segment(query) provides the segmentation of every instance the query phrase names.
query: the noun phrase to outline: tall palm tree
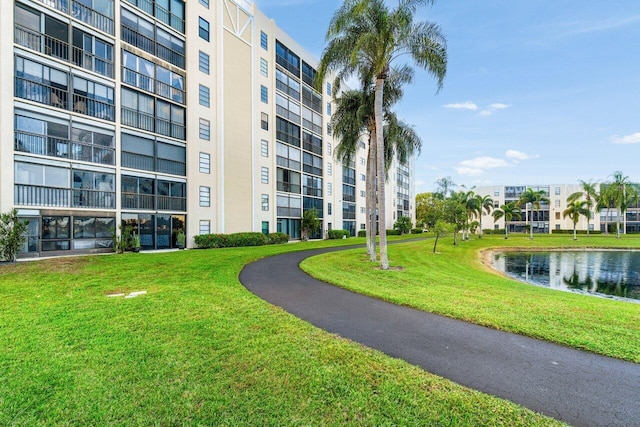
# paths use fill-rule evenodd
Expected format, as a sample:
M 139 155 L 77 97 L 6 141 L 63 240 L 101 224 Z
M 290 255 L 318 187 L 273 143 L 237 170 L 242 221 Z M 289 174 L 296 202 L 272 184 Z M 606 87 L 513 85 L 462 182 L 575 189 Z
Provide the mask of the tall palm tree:
M 376 168 L 376 150 L 371 141 L 375 140 L 375 131 L 374 93 L 372 86 L 365 82 L 365 86 L 360 90 L 349 90 L 342 93 L 336 99 L 336 110 L 332 117 L 331 122 L 335 137 L 340 141 L 335 150 L 335 156 L 344 164 L 350 163 L 353 159 L 362 138 L 368 140 L 368 159 L 366 165 L 366 210 L 367 214 L 366 229 L 366 240 L 367 252 L 370 257 L 371 261 L 376 261 L 375 238 L 376 234 L 375 230 Z M 402 84 L 412 81 L 412 74 L 401 69 L 391 75 L 385 83 L 385 93 L 384 104 L 387 121 L 385 140 L 385 168 L 389 167 L 394 156 L 402 163 L 406 163 L 409 157 L 421 149 L 421 141 L 413 129 L 398 119 L 394 113 L 390 111 L 391 106 L 402 97 Z
M 384 0 L 346 0 L 336 12 L 331 21 L 326 35 L 329 42 L 322 55 L 316 81 L 323 81 L 328 71 L 337 70 L 340 81 L 356 73 L 362 79 L 375 79 L 375 115 L 377 162 L 378 177 L 382 176 L 384 164 L 383 100 L 384 84 L 392 69 L 392 65 L 398 56 L 407 54 L 420 66 L 436 77 L 440 89 L 446 72 L 446 41 L 438 26 L 432 23 L 413 23 L 413 17 L 418 6 L 426 3 L 432 4 L 435 0 L 401 0 L 395 9 L 389 10 Z M 380 256 L 381 268 L 385 270 L 389 268 L 385 229 L 386 218 L 385 199 L 385 187 L 382 182 L 378 189 L 378 197 L 380 233 Z
M 438 190 L 435 194 L 439 194 L 443 200 L 448 196 L 450 190 L 456 187 L 456 185 L 451 178 L 447 176 L 448 177 L 443 177 L 436 180 L 436 185 L 438 186 Z
M 478 207 L 479 232 L 478 238 L 482 238 L 482 220 L 483 212 L 490 214 L 493 208 L 494 202 L 490 195 L 485 195 L 487 196 L 475 195 L 475 202 Z
M 588 207 L 588 202 L 585 200 L 573 199 L 572 201 L 570 196 L 567 201 L 569 206 L 564 210 L 562 214 L 565 219 L 568 215 L 572 221 L 573 225 L 573 240 L 577 240 L 576 229 L 577 224 L 581 216 L 584 216 L 588 219 L 590 215 L 590 211 Z
M 536 191 L 531 188 L 527 188 L 521 195 L 518 204 L 525 207 L 525 221 L 528 221 L 528 206 L 530 203 L 531 207 L 531 220 L 533 219 L 533 210 L 537 210 L 539 211 L 541 207 L 541 203 L 548 203 L 549 201 L 548 197 L 546 197 L 546 192 L 543 190 L 538 190 Z M 533 228 L 531 225 L 532 221 L 530 221 L 530 239 L 533 239 Z
M 609 188 L 611 192 L 611 198 L 618 211 L 616 237 L 620 238 L 620 217 L 623 216 L 623 233 L 626 234 L 626 211 L 629 206 L 634 203 L 637 197 L 637 193 L 635 189 L 631 184 L 628 176 L 624 176 L 620 170 L 613 173 L 613 180 L 610 184 Z
M 513 219 L 521 219 L 521 211 L 517 202 L 513 201 L 502 205 L 499 209 L 495 209 L 493 212 L 494 222 L 504 217 L 505 221 L 505 239 L 508 239 L 508 223 Z

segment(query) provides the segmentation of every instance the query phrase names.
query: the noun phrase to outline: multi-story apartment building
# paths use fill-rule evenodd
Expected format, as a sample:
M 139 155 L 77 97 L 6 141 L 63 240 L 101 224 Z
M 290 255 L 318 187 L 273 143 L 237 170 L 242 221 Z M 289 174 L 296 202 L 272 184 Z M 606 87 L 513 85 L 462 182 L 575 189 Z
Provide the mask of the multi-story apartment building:
M 578 184 L 553 184 L 548 185 L 483 186 L 472 189 L 475 193 L 484 196 L 490 196 L 494 202 L 494 210 L 509 202 L 517 202 L 522 194 L 529 188 L 535 191 L 543 191 L 549 201 L 540 203 L 540 209 L 536 209 L 531 206 L 522 207 L 521 219 L 514 218 L 506 224 L 504 217 L 495 222 L 491 213 L 484 212 L 482 220 L 483 227 L 487 228 L 504 229 L 507 225 L 510 232 L 524 232 L 528 227 L 532 227 L 534 233 L 550 233 L 554 230 L 573 230 L 573 223 L 569 217 L 564 217 L 562 213 L 567 209 L 567 196 L 582 190 Z M 589 222 L 589 229 L 594 230 L 599 230 L 600 225 L 598 216 L 592 217 Z M 587 218 L 581 217 L 576 229 L 587 230 Z
M 298 239 L 302 211 L 315 207 L 323 221 L 322 235 L 330 228 L 345 228 L 354 233 L 365 224 L 364 202 L 366 145 L 363 141 L 352 165 L 343 165 L 333 157 L 334 141 L 329 124 L 333 106 L 329 81 L 320 93 L 312 87 L 317 61 L 250 2 L 226 0 L 17 0 L 0 2 L 0 14 L 5 22 L 0 29 L 0 68 L 3 78 L 0 92 L 0 211 L 17 208 L 20 216 L 30 221 L 23 257 L 111 250 L 112 237 L 122 223 L 131 225 L 140 236 L 143 249 L 175 248 L 177 231 L 185 230 L 191 247 L 194 235 L 212 232 L 283 231 Z M 395 165 L 388 189 L 389 229 L 398 215 L 413 216 L 411 168 Z

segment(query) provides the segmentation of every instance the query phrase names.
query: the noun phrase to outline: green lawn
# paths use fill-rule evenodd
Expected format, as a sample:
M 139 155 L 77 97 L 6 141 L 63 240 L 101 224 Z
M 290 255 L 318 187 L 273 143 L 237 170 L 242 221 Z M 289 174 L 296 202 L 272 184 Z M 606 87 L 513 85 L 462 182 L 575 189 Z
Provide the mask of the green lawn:
M 490 247 L 519 247 L 526 248 L 555 247 L 579 248 L 593 247 L 640 248 L 640 235 L 624 236 L 619 239 L 606 236 L 582 236 L 575 242 L 570 235 L 554 236 L 549 235 L 537 236 L 532 240 L 522 234 L 510 236 L 508 240 L 501 236 L 486 236 L 482 239 L 473 238 L 454 247 L 452 238 L 441 240 L 436 247 L 439 253 L 433 254 L 433 240 L 421 241 L 389 246 L 389 255 L 392 267 L 403 267 L 383 272 L 374 264 L 367 262 L 364 249 L 324 255 L 305 260 L 301 267 L 316 277 L 352 290 L 396 303 L 499 329 L 518 333 L 635 362 L 640 362 L 640 304 L 615 301 L 528 285 L 502 276 L 481 263 L 480 250 Z
M 0 426 L 63 425 L 517 425 L 557 425 L 552 421 L 508 402 L 464 388 L 405 363 L 324 332 L 253 296 L 236 279 L 243 265 L 260 257 L 283 252 L 338 244 L 361 243 L 363 239 L 295 244 L 270 247 L 132 254 L 54 259 L 0 266 Z M 110 298 L 107 294 L 144 290 L 149 292 L 134 299 Z

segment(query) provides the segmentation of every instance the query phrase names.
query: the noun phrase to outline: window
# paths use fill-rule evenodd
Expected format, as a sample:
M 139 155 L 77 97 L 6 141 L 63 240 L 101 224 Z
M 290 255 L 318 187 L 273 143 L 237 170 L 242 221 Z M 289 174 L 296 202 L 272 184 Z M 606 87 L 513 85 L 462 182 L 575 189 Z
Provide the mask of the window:
M 209 0 L 199 0 L 200 5 L 201 4 L 208 9 L 209 7 Z
M 555 195 L 560 195 L 560 189 L 561 191 L 560 187 L 555 187 Z
M 304 175 L 303 178 L 303 194 L 306 196 L 322 197 L 323 195 L 322 178 L 312 176 Z
M 268 114 L 264 113 L 261 113 L 261 128 L 264 130 L 268 130 L 269 128 L 269 121 Z
M 360 210 L 361 214 L 365 214 L 366 212 L 366 211 L 365 207 L 361 207 Z
M 292 193 L 301 193 L 301 174 L 298 172 L 296 172 L 286 169 L 277 168 L 277 190 L 280 191 Z
M 260 58 L 260 71 L 263 76 L 268 77 L 268 62 L 264 58 Z
M 200 186 L 199 189 L 199 203 L 201 207 L 209 207 L 210 205 L 210 187 L 204 186 Z
M 360 177 L 361 181 L 366 181 L 366 177 L 365 174 L 360 174 Z
M 322 159 L 321 157 L 310 154 L 305 152 L 303 156 L 303 168 L 304 172 L 317 175 L 322 175 L 323 170 Z
M 210 121 L 202 118 L 200 118 L 199 123 L 199 138 L 205 140 L 210 140 Z
M 328 215 L 332 215 L 332 204 L 333 203 L 329 202 L 327 207 L 327 211 Z M 329 229 L 331 229 L 330 226 Z
M 300 125 L 300 104 L 281 94 L 276 91 L 276 114 L 293 122 Z
M 561 228 L 560 224 L 556 224 L 555 227 L 556 230 L 560 230 Z
M 291 195 L 285 195 L 279 194 L 276 199 L 277 207 L 277 215 L 280 216 L 296 217 L 300 217 L 302 213 L 302 205 L 300 197 Z
M 108 77 L 113 77 L 114 72 L 113 55 L 113 45 L 102 40 L 92 35 L 75 28 L 73 30 L 73 43 L 72 60 L 74 64 L 86 69 L 93 71 Z M 54 54 L 59 49 L 53 48 Z M 55 46 L 47 47 L 49 50 Z
M 210 227 L 211 222 L 208 220 L 200 220 L 199 223 L 199 234 L 201 235 L 206 234 L 210 234 L 211 230 L 211 225 Z
M 555 201 L 555 207 L 560 207 L 560 200 L 558 199 L 556 200 Z
M 186 175 L 186 147 L 183 145 L 168 144 L 163 142 L 157 141 L 152 138 L 124 133 L 122 133 L 121 138 L 122 154 L 121 152 L 122 166 L 128 168 L 145 170 L 184 176 Z
M 266 86 L 262 85 L 261 86 L 260 90 L 261 92 L 261 102 L 266 103 L 268 103 L 268 90 Z
M 362 223 L 360 225 L 360 229 L 362 230 L 366 230 L 366 224 Z
M 70 250 L 70 217 L 66 216 L 42 216 L 42 251 Z
M 73 110 L 79 113 L 111 121 L 115 120 L 114 93 L 114 89 L 98 83 L 74 76 L 73 79 Z
M 268 235 L 269 233 L 269 222 L 267 221 L 262 221 L 261 227 L 262 231 L 263 234 Z
M 499 197 L 499 190 L 495 190 L 494 193 L 494 197 Z
M 301 166 L 301 152 L 300 150 L 283 143 L 277 142 L 276 147 L 276 161 L 278 166 L 280 166 L 291 169 L 300 170 Z
M 500 204 L 499 206 L 499 201 L 495 200 L 497 201 L 494 201 L 494 208 L 499 208 Z
M 269 211 L 269 195 L 267 194 L 262 194 L 261 197 L 261 203 L 262 211 Z
M 330 102 L 327 102 L 326 109 L 326 111 L 327 115 L 331 115 L 332 113 L 332 106 Z
M 332 176 L 332 164 L 330 161 L 327 165 L 327 172 L 328 176 Z
M 560 216 L 560 212 L 555 212 L 555 218 L 556 220 L 560 220 L 561 219 Z
M 268 50 L 268 38 L 267 34 L 261 31 L 260 36 L 260 44 L 263 49 Z
M 300 127 L 279 117 L 276 117 L 276 138 L 279 140 L 287 143 L 294 146 L 299 147 L 301 146 L 300 135 Z
M 362 190 L 360 192 L 360 196 L 362 197 L 366 197 L 366 191 Z
M 314 69 L 309 65 L 305 62 L 303 60 L 302 65 L 302 80 L 307 84 L 311 86 L 313 86 L 316 73 L 316 70 Z
M 199 87 L 199 101 L 200 105 L 207 107 L 210 107 L 210 89 L 204 85 L 200 84 Z
M 210 172 L 210 166 L 211 162 L 210 159 L 210 154 L 201 152 L 199 154 L 199 172 L 209 174 Z
M 332 184 L 333 183 L 329 182 L 327 184 L 327 195 L 331 196 L 332 194 Z M 329 214 L 331 213 L 330 211 Z
M 264 157 L 268 157 L 269 155 L 269 146 L 267 141 L 263 140 L 261 142 L 261 156 Z
M 366 158 L 361 157 L 359 158 L 360 164 L 361 165 L 365 166 L 364 165 L 366 164 L 365 159 Z
M 332 126 L 329 124 L 327 124 L 327 133 L 330 137 L 332 134 Z
M 276 41 L 276 62 L 287 70 L 295 76 L 300 76 L 300 58 L 284 45 L 278 41 Z
M 277 68 L 275 72 L 276 78 L 276 89 L 284 93 L 297 100 L 300 100 L 300 84 L 299 82 L 282 71 Z
M 201 51 L 199 51 L 199 70 L 206 74 L 210 74 L 210 56 L 207 54 Z
M 303 130 L 303 148 L 306 150 L 318 155 L 322 155 L 322 140 L 321 138 Z
M 269 169 L 266 167 L 262 167 L 261 170 L 261 183 L 266 184 L 270 183 L 269 182 Z
M 332 94 L 332 86 L 330 82 L 327 82 L 326 85 L 326 94 L 329 96 L 333 95 Z
M 327 145 L 327 155 L 331 156 L 332 154 L 332 147 L 331 143 L 327 142 L 326 147 Z
M 210 40 L 210 23 L 201 17 L 199 17 L 199 37 L 205 40 L 208 41 Z

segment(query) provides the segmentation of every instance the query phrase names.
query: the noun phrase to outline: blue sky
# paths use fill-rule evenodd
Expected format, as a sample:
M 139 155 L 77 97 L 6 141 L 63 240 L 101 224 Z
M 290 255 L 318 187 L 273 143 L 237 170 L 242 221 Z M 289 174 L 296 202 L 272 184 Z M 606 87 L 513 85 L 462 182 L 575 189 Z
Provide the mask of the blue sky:
M 415 128 L 423 140 L 423 150 L 416 162 L 416 192 L 433 191 L 438 178 L 449 176 L 458 185 L 472 186 L 502 184 L 527 185 L 609 180 L 614 171 L 620 170 L 633 181 L 640 182 L 640 3 L 636 0 L 597 1 L 593 0 L 439 0 L 434 6 L 421 8 L 417 18 L 438 23 L 447 38 L 449 61 L 443 89 L 437 94 L 435 81 L 424 71 L 416 70 L 416 82 L 405 90 L 405 97 L 397 107 L 398 115 Z M 328 22 L 342 1 L 330 0 L 257 0 L 257 6 L 306 49 L 319 57 L 323 49 Z

